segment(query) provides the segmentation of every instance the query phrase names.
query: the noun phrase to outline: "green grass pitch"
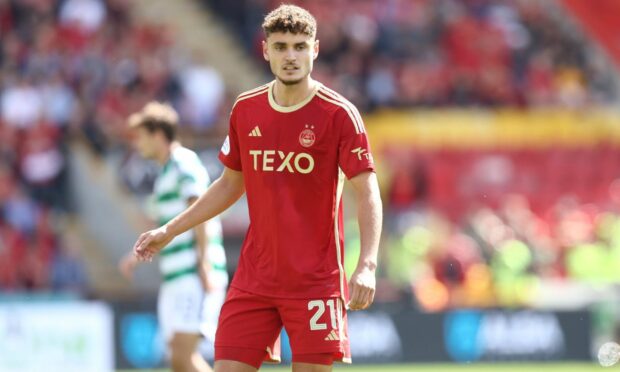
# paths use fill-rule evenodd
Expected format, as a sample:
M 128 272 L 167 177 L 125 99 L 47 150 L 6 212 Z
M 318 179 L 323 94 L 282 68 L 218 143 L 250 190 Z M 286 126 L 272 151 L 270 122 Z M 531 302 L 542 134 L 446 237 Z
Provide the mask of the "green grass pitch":
M 585 372 L 611 370 L 592 363 L 504 363 L 500 364 L 488 363 L 478 363 L 476 364 L 418 364 L 396 365 L 382 365 L 348 366 L 336 365 L 333 371 L 352 372 L 424 372 L 458 372 L 462 371 L 475 372 L 522 372 L 526 371 L 543 372 Z M 260 371 L 277 372 L 291 371 L 290 366 L 274 366 L 264 365 Z M 147 370 L 153 372 L 167 372 L 167 370 Z M 122 370 L 118 372 L 130 372 L 130 370 Z

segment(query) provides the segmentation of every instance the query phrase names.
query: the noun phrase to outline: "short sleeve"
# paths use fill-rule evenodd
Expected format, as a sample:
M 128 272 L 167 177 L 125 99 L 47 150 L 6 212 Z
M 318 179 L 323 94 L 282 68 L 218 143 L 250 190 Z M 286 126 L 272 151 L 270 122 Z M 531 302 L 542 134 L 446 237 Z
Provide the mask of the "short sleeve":
M 230 116 L 229 125 L 229 133 L 225 139 L 218 156 L 220 160 L 225 166 L 229 168 L 237 171 L 241 171 L 242 169 L 241 159 L 239 151 L 239 146 L 238 137 L 236 131 L 236 108 L 233 108 Z
M 338 160 L 339 166 L 343 171 L 348 179 L 366 171 L 375 171 L 375 167 L 367 134 L 365 130 L 363 122 L 359 113 L 353 105 L 349 105 L 345 108 L 341 108 L 336 112 L 335 117 L 336 121 L 340 127 L 339 148 L 339 158 Z

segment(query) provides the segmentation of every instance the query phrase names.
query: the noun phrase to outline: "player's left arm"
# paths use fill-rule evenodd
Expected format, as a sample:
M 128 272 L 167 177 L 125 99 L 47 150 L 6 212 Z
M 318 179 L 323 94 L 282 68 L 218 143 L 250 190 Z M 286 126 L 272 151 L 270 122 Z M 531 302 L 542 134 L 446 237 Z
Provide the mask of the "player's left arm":
M 207 231 L 207 221 L 194 226 L 193 230 L 196 241 L 198 268 L 198 273 L 202 284 L 205 291 L 211 291 L 211 286 L 209 280 L 209 275 L 211 268 L 210 262 L 208 258 L 208 253 L 209 237 Z M 187 200 L 188 207 L 198 200 L 198 197 L 192 197 Z
M 350 179 L 356 197 L 358 222 L 360 233 L 360 255 L 357 266 L 351 277 L 349 285 L 350 298 L 349 309 L 354 310 L 360 310 L 368 308 L 372 303 L 374 299 L 376 283 L 375 273 L 376 271 L 380 237 L 382 226 L 382 205 L 377 178 L 375 173 L 371 171 L 366 171 L 355 176 Z

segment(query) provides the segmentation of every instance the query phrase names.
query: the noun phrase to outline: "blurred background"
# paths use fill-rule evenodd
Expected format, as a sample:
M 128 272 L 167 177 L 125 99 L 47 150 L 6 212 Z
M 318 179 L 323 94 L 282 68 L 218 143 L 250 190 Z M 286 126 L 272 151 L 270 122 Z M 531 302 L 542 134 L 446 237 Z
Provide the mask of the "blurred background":
M 369 312 L 350 314 L 351 340 L 355 362 L 372 363 L 543 361 L 593 361 L 601 344 L 620 339 L 620 38 L 620 2 L 613 0 L 294 0 L 316 16 L 321 50 L 312 76 L 350 99 L 362 112 L 377 164 L 385 211 L 376 303 Z M 152 99 L 170 101 L 181 115 L 181 142 L 199 152 L 213 179 L 223 169 L 216 157 L 228 129 L 228 114 L 237 94 L 273 79 L 260 52 L 262 18 L 279 0 L 0 0 L 0 371 L 104 371 L 165 366 L 163 346 L 156 324 L 155 301 L 160 280 L 156 264 L 142 265 L 133 284 L 122 278 L 116 265 L 142 231 L 151 227 L 149 194 L 158 168 L 133 152 L 125 118 Z M 224 214 L 225 245 L 232 275 L 248 221 L 244 199 Z M 356 263 L 359 247 L 355 212 L 345 198 L 348 272 Z M 204 355 L 211 357 L 209 344 L 203 346 Z M 285 347 L 284 360 L 290 360 L 290 350 Z

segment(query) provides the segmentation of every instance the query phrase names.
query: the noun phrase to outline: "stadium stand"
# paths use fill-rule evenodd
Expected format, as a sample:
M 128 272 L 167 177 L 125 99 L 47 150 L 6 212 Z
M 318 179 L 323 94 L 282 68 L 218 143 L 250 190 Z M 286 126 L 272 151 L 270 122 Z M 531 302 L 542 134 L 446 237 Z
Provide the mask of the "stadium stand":
M 617 100 L 616 72 L 609 70 L 603 53 L 586 46 L 595 31 L 585 34 L 564 19 L 567 11 L 542 2 L 522 1 L 446 0 L 362 1 L 299 1 L 320 19 L 321 56 L 316 65 L 316 78 L 347 96 L 363 110 L 374 141 L 394 140 L 391 146 L 376 146 L 383 169 L 382 183 L 387 213 L 382 285 L 384 300 L 396 293 L 412 295 L 418 305 L 428 311 L 460 306 L 516 306 L 531 303 L 545 280 L 607 282 L 618 279 L 617 225 L 620 199 L 618 183 L 620 155 L 616 132 L 607 126 L 616 116 L 574 114 L 579 109 L 609 105 Z M 151 99 L 170 100 L 180 112 L 185 130 L 212 143 L 220 141 L 233 92 L 216 69 L 194 62 L 192 52 L 178 48 L 176 36 L 166 25 L 136 22 L 128 0 L 0 1 L 1 52 L 0 151 L 0 289 L 63 289 L 85 291 L 89 281 L 80 257 L 80 244 L 62 222 L 75 213 L 68 187 L 67 165 L 73 153 L 70 142 L 86 143 L 102 160 L 112 155 L 125 159 L 119 176 L 137 199 L 149 189 L 149 164 L 136 160 L 128 149 L 129 137 L 124 124 L 125 117 Z M 277 1 L 240 1 L 204 0 L 261 66 L 259 21 Z M 397 119 L 391 113 L 406 117 L 396 139 L 387 132 Z M 593 270 L 596 262 L 605 262 L 606 270 Z
M 65 288 L 85 293 L 87 288 L 86 274 L 80 256 L 79 243 L 65 231 L 74 214 L 68 181 L 69 162 L 72 154 L 69 145 L 72 141 L 85 141 L 94 152 L 103 155 L 116 151 L 126 152 L 129 140 L 125 125 L 126 117 L 151 99 L 172 101 L 178 109 L 188 130 L 194 132 L 207 132 L 218 119 L 225 92 L 220 75 L 208 66 L 194 63 L 189 53 L 177 49 L 168 30 L 163 25 L 134 22 L 129 0 L 14 1 L 0 1 L 0 73 L 2 84 L 0 91 L 0 202 L 2 214 L 0 221 L 0 252 L 3 267 L 0 288 L 7 290 L 61 290 Z
M 574 32 L 557 18 L 561 16 L 549 3 L 529 1 L 488 1 L 484 0 L 446 1 L 423 0 L 401 1 L 358 0 L 354 1 L 293 1 L 307 8 L 322 21 L 317 37 L 321 42 L 321 56 L 314 65 L 317 78 L 346 96 L 359 107 L 367 110 L 386 107 L 439 107 L 448 105 L 493 107 L 502 106 L 573 106 L 610 103 L 616 96 L 609 74 L 603 67 L 599 55 L 588 53 L 582 34 Z M 260 15 L 277 5 L 278 1 L 242 1 L 208 0 L 207 3 L 229 20 L 231 30 L 237 31 L 251 53 L 261 60 L 260 43 Z

